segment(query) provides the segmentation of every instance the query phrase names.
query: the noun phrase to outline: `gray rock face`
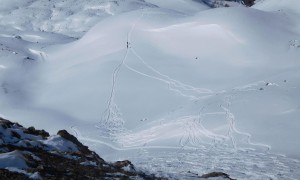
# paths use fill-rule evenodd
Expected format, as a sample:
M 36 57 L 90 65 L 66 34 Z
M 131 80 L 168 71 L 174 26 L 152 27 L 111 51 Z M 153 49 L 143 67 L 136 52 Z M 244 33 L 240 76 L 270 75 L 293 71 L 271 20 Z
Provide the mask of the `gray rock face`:
M 253 5 L 254 5 L 255 0 L 202 0 L 202 2 L 203 2 L 211 7 L 215 8 L 220 7 L 229 7 L 235 4 L 237 5 L 241 4 L 239 5 L 244 5 L 249 7 Z

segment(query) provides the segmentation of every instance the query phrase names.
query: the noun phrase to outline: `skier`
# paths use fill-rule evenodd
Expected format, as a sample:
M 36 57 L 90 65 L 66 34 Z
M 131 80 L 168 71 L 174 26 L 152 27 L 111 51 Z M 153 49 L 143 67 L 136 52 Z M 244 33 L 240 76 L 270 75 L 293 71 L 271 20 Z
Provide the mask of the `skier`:
M 127 41 L 127 49 L 130 48 L 130 42 Z

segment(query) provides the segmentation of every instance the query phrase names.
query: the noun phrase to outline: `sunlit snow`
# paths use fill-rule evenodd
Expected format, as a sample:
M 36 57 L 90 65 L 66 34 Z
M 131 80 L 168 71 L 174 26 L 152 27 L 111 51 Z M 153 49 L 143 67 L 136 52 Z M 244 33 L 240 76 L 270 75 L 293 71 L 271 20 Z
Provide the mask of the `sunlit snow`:
M 147 170 L 176 177 L 180 175 L 189 176 L 189 171 L 201 174 L 217 170 L 223 171 L 238 179 L 297 179 L 299 175 L 300 121 L 300 10 L 297 2 L 293 0 L 262 0 L 249 9 L 242 6 L 212 9 L 199 1 L 185 0 L 167 1 L 148 0 L 144 1 L 134 0 L 122 1 L 116 4 L 109 1 L 89 1 L 85 3 L 77 1 L 65 0 L 65 3 L 52 2 L 49 14 L 44 14 L 37 10 L 44 4 L 49 5 L 44 1 L 35 1 L 30 5 L 19 2 L 17 8 L 9 1 L 5 1 L 6 5 L 0 5 L 0 26 L 6 27 L 0 30 L 0 113 L 9 119 L 18 121 L 25 125 L 46 129 L 53 133 L 60 129 L 67 129 L 104 158 L 110 160 L 129 159 Z M 29 11 L 31 15 L 41 17 L 25 21 L 19 18 L 24 11 Z M 13 14 L 6 13 L 14 9 Z M 56 12 L 57 7 L 62 9 Z

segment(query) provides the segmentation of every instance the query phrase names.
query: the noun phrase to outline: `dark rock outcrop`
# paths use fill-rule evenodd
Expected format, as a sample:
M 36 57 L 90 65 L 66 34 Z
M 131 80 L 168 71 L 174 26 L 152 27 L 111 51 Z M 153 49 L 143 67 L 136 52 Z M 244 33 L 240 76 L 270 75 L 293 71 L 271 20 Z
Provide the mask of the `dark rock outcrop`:
M 33 127 L 25 128 L 17 123 L 14 123 L 0 117 L 0 159 L 9 161 L 12 159 L 17 159 L 17 160 L 25 163 L 26 168 L 19 168 L 16 162 L 15 167 L 2 167 L 0 161 L 0 179 L 10 180 L 11 179 L 93 179 L 102 179 L 106 178 L 111 179 L 162 179 L 136 170 L 133 164 L 128 160 L 111 163 L 105 162 L 101 157 L 77 140 L 77 138 L 70 134 L 65 130 L 60 130 L 57 135 L 51 136 L 45 130 L 37 130 Z M 57 139 L 65 144 L 64 148 L 60 146 L 54 146 Z
M 233 6 L 239 5 L 237 4 L 242 4 L 248 7 L 253 6 L 255 2 L 255 0 L 202 0 L 202 2 L 209 6 L 213 8 L 224 7 L 229 7 L 233 5 L 231 4 L 236 4 Z
M 250 6 L 249 7 L 254 5 L 255 1 L 256 0 L 243 0 L 243 1 L 246 6 Z
M 199 177 L 202 178 L 206 178 L 204 179 L 211 178 L 217 178 L 218 177 L 231 180 L 235 180 L 231 178 L 230 177 L 228 174 L 221 172 L 210 172 L 212 173 L 205 174 Z
M 24 133 L 30 134 L 43 137 L 44 138 L 46 138 L 50 136 L 50 134 L 44 130 L 37 130 L 33 127 L 32 126 L 24 130 Z
M 25 180 L 30 179 L 25 175 L 21 173 L 13 172 L 12 172 L 6 169 L 0 169 L 0 179 L 3 180 Z
M 76 137 L 70 134 L 65 130 L 59 130 L 57 134 L 58 135 L 59 135 L 65 139 L 69 141 L 70 141 L 76 145 L 79 150 L 79 152 L 83 152 L 84 154 L 88 154 L 92 152 L 88 149 L 88 147 L 83 145 L 82 143 L 78 141 Z

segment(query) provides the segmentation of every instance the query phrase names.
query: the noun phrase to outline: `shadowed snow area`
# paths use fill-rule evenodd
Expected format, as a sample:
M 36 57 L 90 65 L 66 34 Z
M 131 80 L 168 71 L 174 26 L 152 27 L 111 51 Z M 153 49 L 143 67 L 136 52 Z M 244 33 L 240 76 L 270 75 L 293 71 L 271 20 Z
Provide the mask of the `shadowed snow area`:
M 103 157 L 111 160 L 128 159 L 143 168 L 173 177 L 189 177 L 191 172 L 201 174 L 215 170 L 223 171 L 238 179 L 297 179 L 299 175 L 300 121 L 300 4 L 292 0 L 261 0 L 251 8 L 237 7 L 210 9 L 202 3 L 190 0 L 162 1 L 155 0 L 101 1 L 89 1 L 85 3 L 68 0 L 62 2 L 54 0 L 48 1 L 28 1 L 17 2 L 25 8 L 16 8 L 17 1 L 3 1 L 7 4 L 0 6 L 0 26 L 6 27 L 0 31 L 0 113 L 8 119 L 17 120 L 26 125 L 46 129 L 52 132 L 66 128 L 72 130 L 75 135 Z M 36 18 L 25 20 L 19 18 L 21 13 Z M 48 10 L 42 13 L 34 9 L 44 7 Z

